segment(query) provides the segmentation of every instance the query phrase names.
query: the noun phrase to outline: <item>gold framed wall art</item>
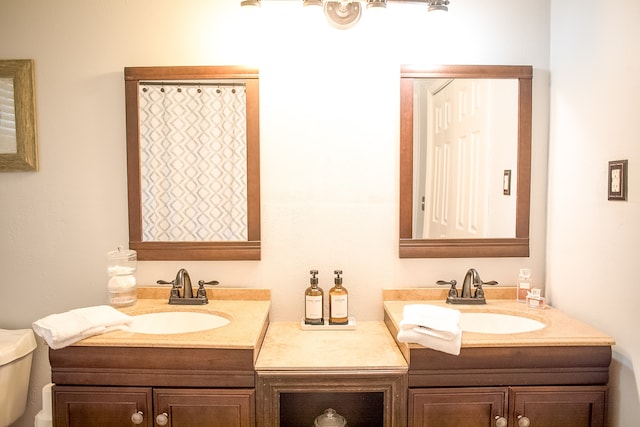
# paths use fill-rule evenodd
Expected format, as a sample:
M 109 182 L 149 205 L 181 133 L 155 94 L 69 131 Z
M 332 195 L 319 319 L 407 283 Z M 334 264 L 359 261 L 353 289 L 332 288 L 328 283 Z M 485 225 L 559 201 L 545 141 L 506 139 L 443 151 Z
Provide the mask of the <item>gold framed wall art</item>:
M 37 133 L 36 128 L 34 69 L 33 60 L 28 59 L 20 60 L 0 60 L 0 172 L 11 171 L 38 171 Z

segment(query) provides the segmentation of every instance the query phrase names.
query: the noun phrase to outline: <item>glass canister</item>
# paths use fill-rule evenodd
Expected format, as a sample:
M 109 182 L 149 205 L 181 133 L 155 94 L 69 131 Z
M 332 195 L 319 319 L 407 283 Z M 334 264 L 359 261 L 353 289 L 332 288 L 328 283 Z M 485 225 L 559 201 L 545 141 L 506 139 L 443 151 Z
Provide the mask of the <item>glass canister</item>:
M 137 264 L 137 253 L 133 250 L 126 250 L 119 246 L 115 251 L 107 252 L 108 298 L 109 304 L 115 307 L 121 307 L 133 305 L 137 300 L 137 287 L 135 275 Z
M 316 418 L 314 423 L 314 427 L 347 427 L 347 423 L 345 418 L 337 413 L 333 408 L 327 408 L 324 413 L 320 415 Z

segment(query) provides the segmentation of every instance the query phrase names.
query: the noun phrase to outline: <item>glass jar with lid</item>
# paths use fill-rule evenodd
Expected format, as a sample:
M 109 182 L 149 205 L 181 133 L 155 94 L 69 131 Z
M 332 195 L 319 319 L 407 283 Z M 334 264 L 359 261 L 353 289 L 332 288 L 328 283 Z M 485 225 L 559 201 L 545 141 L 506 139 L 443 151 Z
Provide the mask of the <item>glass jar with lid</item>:
M 324 413 L 320 415 L 316 418 L 314 423 L 314 427 L 347 427 L 347 423 L 345 418 L 337 413 L 333 408 L 327 408 Z

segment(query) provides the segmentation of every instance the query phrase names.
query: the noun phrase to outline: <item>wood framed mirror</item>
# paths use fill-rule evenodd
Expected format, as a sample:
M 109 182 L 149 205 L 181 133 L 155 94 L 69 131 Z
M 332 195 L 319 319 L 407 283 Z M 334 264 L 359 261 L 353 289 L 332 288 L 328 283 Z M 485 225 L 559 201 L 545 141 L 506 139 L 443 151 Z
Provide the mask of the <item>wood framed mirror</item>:
M 259 260 L 261 255 L 260 226 L 259 97 L 259 75 L 257 69 L 240 66 L 174 66 L 170 67 L 128 67 L 124 69 L 126 106 L 127 164 L 129 218 L 129 247 L 137 251 L 138 260 Z
M 529 233 L 531 166 L 532 98 L 532 66 L 449 65 L 431 66 L 405 65 L 401 67 L 400 180 L 400 227 L 399 258 L 529 257 Z M 485 99 L 492 97 L 484 84 L 488 82 L 514 82 L 514 102 L 490 119 L 494 129 L 501 129 L 508 116 L 513 115 L 513 136 L 505 138 L 512 143 L 507 149 L 484 148 L 498 136 L 477 134 L 474 129 L 451 135 L 444 145 L 423 149 L 423 135 L 433 135 L 442 125 L 443 116 L 454 121 L 467 114 Z M 508 232 L 487 233 L 492 226 L 484 226 L 502 214 L 501 204 L 507 199 L 513 208 L 505 218 L 494 221 L 508 224 Z M 425 229 L 429 228 L 428 221 L 438 222 L 453 230 L 451 236 L 441 228 L 430 234 L 424 231 L 417 233 L 418 226 L 416 218 L 422 208 L 425 212 Z M 462 81 L 466 88 L 455 90 L 448 101 L 437 101 L 434 94 L 456 81 Z M 421 181 L 420 166 L 424 161 L 419 152 L 430 157 L 432 169 L 425 172 L 424 194 L 417 191 Z M 493 161 L 489 165 L 482 163 L 483 159 L 499 157 L 503 151 L 513 151 L 513 160 Z M 429 93 L 421 97 L 418 92 L 419 87 L 428 87 L 427 81 L 438 81 L 437 89 L 426 89 Z M 438 199 L 429 206 L 430 192 L 439 192 Z M 464 99 L 466 103 L 461 107 L 452 106 L 454 100 Z M 480 180 L 485 191 L 477 193 L 476 188 Z M 492 195 L 485 199 L 482 194 L 500 192 L 500 196 Z M 488 171 L 490 177 L 476 175 L 479 171 Z M 504 89 L 498 89 L 496 93 L 503 94 Z M 437 103 L 440 109 L 432 108 Z
M 34 61 L 29 59 L 21 60 L 0 60 L 0 172 L 9 171 L 37 171 L 39 167 L 38 160 L 34 66 Z

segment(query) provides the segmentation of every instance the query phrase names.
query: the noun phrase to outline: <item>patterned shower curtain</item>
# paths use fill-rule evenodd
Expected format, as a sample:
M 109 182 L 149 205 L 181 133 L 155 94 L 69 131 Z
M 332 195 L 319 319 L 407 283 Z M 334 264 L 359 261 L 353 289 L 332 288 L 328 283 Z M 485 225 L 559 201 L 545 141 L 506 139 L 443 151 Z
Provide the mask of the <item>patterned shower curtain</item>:
M 198 85 L 173 83 L 167 84 L 140 84 L 140 135 L 143 241 L 239 241 L 248 239 L 247 220 L 246 97 L 244 84 L 227 85 L 204 84 Z

